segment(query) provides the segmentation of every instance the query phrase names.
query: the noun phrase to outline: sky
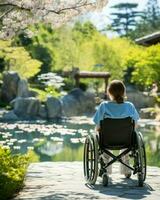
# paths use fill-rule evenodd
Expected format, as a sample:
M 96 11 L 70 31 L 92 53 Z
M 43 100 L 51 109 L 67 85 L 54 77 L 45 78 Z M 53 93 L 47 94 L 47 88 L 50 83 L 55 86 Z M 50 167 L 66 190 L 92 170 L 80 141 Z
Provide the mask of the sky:
M 93 14 L 89 14 L 86 16 L 84 18 L 85 22 L 87 20 L 89 20 L 100 30 L 107 26 L 109 23 L 110 25 L 110 14 L 112 11 L 111 7 L 116 4 L 124 2 L 131 3 L 137 3 L 138 5 L 138 10 L 142 10 L 145 9 L 146 4 L 148 0 L 108 0 L 109 2 L 106 7 L 104 7 L 101 11 L 92 13 Z M 158 0 L 159 4 L 160 6 L 160 0 Z

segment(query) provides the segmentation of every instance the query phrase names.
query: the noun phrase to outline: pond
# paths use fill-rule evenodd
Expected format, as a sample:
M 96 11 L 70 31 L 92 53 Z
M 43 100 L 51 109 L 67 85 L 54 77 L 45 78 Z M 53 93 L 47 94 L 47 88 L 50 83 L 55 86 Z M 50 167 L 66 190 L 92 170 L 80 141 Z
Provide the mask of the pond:
M 76 117 L 69 120 L 63 120 L 59 122 L 53 122 L 39 121 L 31 122 L 23 121 L 15 123 L 8 123 L 0 122 L 0 145 L 6 148 L 10 148 L 13 153 L 21 153 L 23 154 L 29 151 L 31 158 L 32 162 L 55 161 L 81 161 L 83 154 L 83 145 L 86 135 L 94 133 L 94 125 L 91 121 L 91 118 L 83 117 Z M 140 124 L 138 129 L 142 132 L 146 144 L 146 148 L 148 161 L 148 165 L 154 165 L 160 167 L 160 134 L 158 134 L 160 129 L 160 125 L 155 125 L 153 121 L 145 120 L 141 120 Z

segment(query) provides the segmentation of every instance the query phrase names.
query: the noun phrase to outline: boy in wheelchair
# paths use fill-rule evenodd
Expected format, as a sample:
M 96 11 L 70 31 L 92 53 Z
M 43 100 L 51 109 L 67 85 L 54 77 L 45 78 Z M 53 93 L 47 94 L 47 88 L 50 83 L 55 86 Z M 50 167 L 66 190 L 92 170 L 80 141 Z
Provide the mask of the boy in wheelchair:
M 126 92 L 126 88 L 122 81 L 114 80 L 108 85 L 107 92 L 111 101 L 105 101 L 101 103 L 93 118 L 93 120 L 96 125 L 96 130 L 98 134 L 87 137 L 85 142 L 84 151 L 84 174 L 86 179 L 88 183 L 93 184 L 95 183 L 98 175 L 102 177 L 103 185 L 108 185 L 108 174 L 111 173 L 111 166 L 115 161 L 119 161 L 121 164 L 121 173 L 125 175 L 126 178 L 130 178 L 132 169 L 133 171 L 133 175 L 137 173 L 139 186 L 142 186 L 146 176 L 146 158 L 144 145 L 143 138 L 141 134 L 135 131 L 139 117 L 138 113 L 132 103 L 127 101 L 124 101 Z M 134 157 L 134 165 L 132 168 L 129 164 L 129 157 Z M 120 155 L 116 156 L 112 154 L 112 150 L 120 150 Z M 100 164 L 100 169 L 97 168 Z

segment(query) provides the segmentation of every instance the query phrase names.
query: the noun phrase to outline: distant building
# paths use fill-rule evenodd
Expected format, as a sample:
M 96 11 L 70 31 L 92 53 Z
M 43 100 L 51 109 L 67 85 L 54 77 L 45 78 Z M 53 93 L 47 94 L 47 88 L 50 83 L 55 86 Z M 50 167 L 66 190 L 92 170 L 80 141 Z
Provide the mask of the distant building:
M 137 44 L 145 46 L 149 46 L 160 43 L 160 31 L 156 32 L 152 34 L 150 34 L 140 38 L 137 38 L 135 41 Z

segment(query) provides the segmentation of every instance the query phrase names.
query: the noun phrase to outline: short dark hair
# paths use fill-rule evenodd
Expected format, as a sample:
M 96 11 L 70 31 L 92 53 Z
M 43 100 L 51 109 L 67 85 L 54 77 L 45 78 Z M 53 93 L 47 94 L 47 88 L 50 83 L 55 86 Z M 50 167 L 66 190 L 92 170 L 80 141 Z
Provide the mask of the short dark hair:
M 117 103 L 123 103 L 124 101 L 124 97 L 126 89 L 126 88 L 123 82 L 119 80 L 113 80 L 113 82 L 112 80 L 108 86 L 107 91 L 110 95 L 112 95 L 114 99 Z

